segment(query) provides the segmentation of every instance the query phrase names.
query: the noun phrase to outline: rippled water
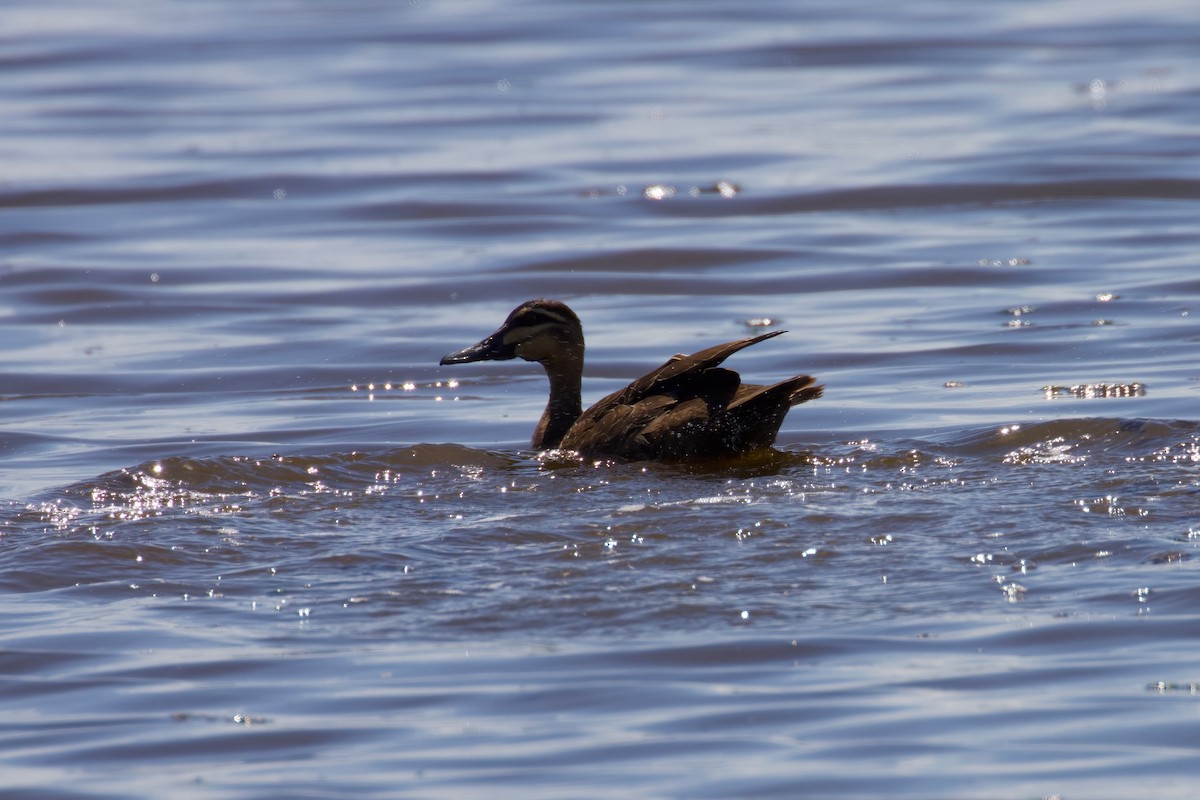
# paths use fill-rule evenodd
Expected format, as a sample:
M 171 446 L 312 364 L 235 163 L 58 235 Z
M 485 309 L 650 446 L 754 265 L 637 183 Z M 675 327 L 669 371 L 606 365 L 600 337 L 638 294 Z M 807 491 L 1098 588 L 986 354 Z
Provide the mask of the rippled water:
M 6 344 L 0 393 L 1 797 L 1090 797 L 1193 797 L 1200 736 L 1196 550 L 1200 540 L 1200 314 L 1197 9 L 1184 2 L 784 3 L 518 3 L 72 2 L 13 0 L 0 9 L 0 327 Z M 709 467 L 542 463 L 526 446 L 545 399 L 545 378 L 525 362 L 438 367 L 438 358 L 491 332 L 516 303 L 538 295 L 570 301 L 589 335 L 584 401 L 597 399 L 667 357 L 771 327 L 790 331 L 730 360 L 751 381 L 814 373 L 826 396 L 791 412 L 772 457 Z

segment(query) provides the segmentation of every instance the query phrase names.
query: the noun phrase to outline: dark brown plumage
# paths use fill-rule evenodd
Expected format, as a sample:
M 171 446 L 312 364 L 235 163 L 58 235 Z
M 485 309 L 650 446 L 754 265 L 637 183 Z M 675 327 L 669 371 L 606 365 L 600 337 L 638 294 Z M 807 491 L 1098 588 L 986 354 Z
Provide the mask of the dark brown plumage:
M 550 400 L 533 436 L 532 445 L 537 450 L 560 448 L 591 456 L 611 456 L 632 460 L 689 461 L 743 455 L 770 448 L 790 407 L 820 397 L 823 387 L 815 386 L 813 377 L 802 375 L 768 386 L 742 384 L 737 373 L 719 365 L 739 350 L 785 332 L 776 331 L 707 348 L 691 355 L 676 355 L 659 367 L 582 412 L 581 387 L 584 350 L 582 327 L 574 311 L 559 301 L 537 299 L 518 306 L 495 333 L 475 345 L 442 358 L 441 365 L 520 357 L 543 364 L 550 382 Z

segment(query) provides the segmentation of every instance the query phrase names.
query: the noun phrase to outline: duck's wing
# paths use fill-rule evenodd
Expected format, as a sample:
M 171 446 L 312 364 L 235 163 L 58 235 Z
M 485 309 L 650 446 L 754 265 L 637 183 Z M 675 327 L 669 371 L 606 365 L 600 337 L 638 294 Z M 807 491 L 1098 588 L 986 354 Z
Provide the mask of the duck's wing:
M 688 355 L 679 355 L 620 390 L 608 395 L 583 413 L 564 438 L 561 447 L 589 454 L 601 454 L 633 459 L 691 459 L 735 454 L 769 446 L 790 405 L 819 395 L 820 389 L 811 389 L 812 378 L 803 376 L 768 387 L 742 385 L 737 373 L 719 366 L 726 358 L 744 348 L 785 332 L 776 331 L 719 345 Z
M 649 396 L 664 394 L 673 396 L 694 394 L 698 396 L 707 389 L 706 374 L 736 352 L 754 344 L 787 332 L 780 330 L 740 340 L 719 344 L 690 355 L 676 355 L 659 367 L 597 403 L 585 415 L 609 402 L 624 404 L 635 403 Z M 737 387 L 739 378 L 736 373 L 732 373 L 735 382 L 733 389 Z M 717 379 L 722 382 L 728 380 L 728 375 Z

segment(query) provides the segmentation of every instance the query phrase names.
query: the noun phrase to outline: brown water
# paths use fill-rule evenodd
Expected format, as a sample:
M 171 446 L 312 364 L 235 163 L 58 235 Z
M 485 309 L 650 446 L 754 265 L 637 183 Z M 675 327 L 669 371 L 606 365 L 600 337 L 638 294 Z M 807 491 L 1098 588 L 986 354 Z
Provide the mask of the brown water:
M 6 344 L 0 393 L 0 798 L 643 797 L 1192 798 L 1199 752 L 1200 326 L 1199 10 L 1191 3 L 980 2 L 546 3 L 73 2 L 11 0 L 0 9 L 0 327 Z M 438 367 L 438 358 L 489 333 L 520 300 L 561 297 L 582 315 L 589 341 L 584 400 L 594 400 L 670 356 L 774 326 L 790 330 L 729 362 L 755 382 L 812 372 L 827 393 L 789 415 L 773 458 L 718 468 L 542 464 L 525 447 L 545 400 L 545 378 L 525 362 Z

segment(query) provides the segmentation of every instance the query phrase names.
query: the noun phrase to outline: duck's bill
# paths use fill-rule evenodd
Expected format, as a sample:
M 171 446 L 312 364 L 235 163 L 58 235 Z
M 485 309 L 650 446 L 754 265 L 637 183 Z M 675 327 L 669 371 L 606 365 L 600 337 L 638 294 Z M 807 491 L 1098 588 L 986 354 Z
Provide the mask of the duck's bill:
M 516 354 L 514 345 L 506 344 L 499 332 L 467 348 L 444 356 L 440 361 L 440 365 L 446 365 L 475 362 L 486 360 L 506 360 L 514 358 Z

